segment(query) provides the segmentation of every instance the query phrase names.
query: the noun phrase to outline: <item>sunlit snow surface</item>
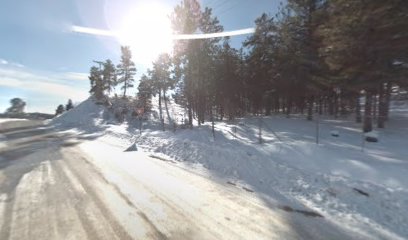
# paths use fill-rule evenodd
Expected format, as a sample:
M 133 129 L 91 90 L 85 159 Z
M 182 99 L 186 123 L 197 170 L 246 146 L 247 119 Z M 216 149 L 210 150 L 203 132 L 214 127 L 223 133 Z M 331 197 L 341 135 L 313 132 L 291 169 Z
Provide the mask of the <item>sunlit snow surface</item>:
M 361 127 L 350 120 L 320 119 L 320 145 L 315 145 L 315 136 L 316 122 L 307 122 L 302 115 L 288 119 L 283 116 L 263 117 L 262 122 L 263 145 L 258 144 L 258 129 L 259 119 L 255 118 L 238 119 L 234 122 L 221 122 L 216 124 L 215 139 L 211 133 L 211 127 L 209 123 L 193 129 L 161 132 L 157 121 L 153 118 L 144 124 L 143 135 L 139 136 L 139 122 L 135 120 L 121 124 L 116 123 L 111 115 L 101 106 L 95 105 L 90 99 L 52 122 L 61 129 L 74 128 L 83 133 L 100 136 L 97 140 L 81 145 L 84 150 L 104 164 L 111 164 L 135 174 L 146 174 L 146 181 L 153 181 L 163 188 L 159 191 L 172 191 L 172 186 L 180 186 L 179 197 L 188 199 L 193 204 L 200 204 L 200 197 L 195 198 L 193 194 L 182 195 L 189 190 L 183 188 L 183 182 L 189 178 L 168 179 L 149 175 L 149 168 L 155 166 L 150 158 L 142 156 L 152 155 L 166 159 L 159 164 L 168 164 L 191 171 L 225 184 L 232 183 L 239 189 L 245 188 L 254 191 L 255 201 L 269 202 L 300 207 L 305 206 L 324 215 L 325 218 L 347 231 L 352 231 L 359 236 L 375 239 L 399 239 L 408 238 L 408 113 L 406 104 L 396 104 L 392 106 L 391 117 L 386 129 L 378 130 L 380 142 L 376 143 L 365 143 L 363 150 Z M 169 114 L 180 121 L 184 116 L 180 107 L 172 103 Z M 129 153 L 122 152 L 134 141 L 142 151 Z M 336 138 L 331 136 L 330 131 L 338 131 L 340 136 Z M 133 165 L 137 159 L 144 159 L 142 165 Z M 360 193 L 369 193 L 369 197 Z

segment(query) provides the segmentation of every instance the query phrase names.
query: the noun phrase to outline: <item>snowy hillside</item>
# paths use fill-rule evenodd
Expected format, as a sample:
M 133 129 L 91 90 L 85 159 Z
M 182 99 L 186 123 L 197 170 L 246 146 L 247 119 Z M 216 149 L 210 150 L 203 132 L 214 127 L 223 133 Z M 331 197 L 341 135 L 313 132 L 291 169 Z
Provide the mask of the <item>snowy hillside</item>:
M 179 129 L 175 132 L 171 131 L 161 131 L 156 117 L 144 122 L 142 134 L 138 135 L 140 123 L 137 119 L 130 119 L 121 124 L 114 121 L 112 112 L 88 99 L 75 108 L 52 121 L 53 125 L 61 129 L 75 128 L 84 133 L 98 133 L 104 135 L 100 140 L 125 149 L 135 141 L 137 145 L 152 155 L 196 172 L 207 172 L 233 186 L 251 192 L 268 201 L 286 201 L 298 206 L 315 211 L 334 223 L 350 231 L 354 231 L 359 238 L 398 239 L 408 238 L 408 114 L 406 102 L 396 102 L 392 105 L 391 118 L 386 129 L 379 131 L 380 142 L 362 144 L 361 125 L 355 124 L 352 120 L 321 118 L 319 125 L 319 144 L 315 144 L 316 122 L 305 121 L 303 116 L 295 116 L 289 119 L 282 116 L 237 119 L 233 122 L 216 122 L 215 138 L 212 136 L 210 123 L 191 129 Z M 184 115 L 183 109 L 175 104 L 169 104 L 169 116 L 180 123 Z M 259 126 L 261 122 L 263 144 L 259 144 Z M 330 136 L 333 131 L 339 132 L 339 137 Z M 167 113 L 163 109 L 163 115 L 168 124 Z M 153 101 L 155 110 L 157 116 L 157 103 Z

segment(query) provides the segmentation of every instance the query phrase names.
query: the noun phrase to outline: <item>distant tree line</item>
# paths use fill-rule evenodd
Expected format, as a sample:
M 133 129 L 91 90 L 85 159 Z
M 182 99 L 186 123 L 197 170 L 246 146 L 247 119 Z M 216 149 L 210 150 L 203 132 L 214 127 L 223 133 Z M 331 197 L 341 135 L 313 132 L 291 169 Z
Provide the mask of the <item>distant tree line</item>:
M 140 78 L 137 95 L 138 103 L 149 109 L 151 96 L 158 95 L 159 99 L 160 119 L 163 119 L 161 107 L 163 99 L 167 111 L 168 91 L 172 90 L 174 100 L 186 108 L 188 115 L 187 124 L 192 126 L 194 117 L 201 124 L 208 120 L 241 117 L 249 114 L 258 115 L 269 115 L 273 113 L 283 113 L 289 116 L 295 113 L 305 113 L 307 119 L 312 120 L 315 114 L 326 114 L 337 117 L 355 113 L 357 122 L 363 122 L 363 130 L 367 132 L 372 130 L 375 119 L 379 128 L 383 128 L 388 117 L 391 90 L 393 86 L 407 87 L 408 39 L 408 2 L 404 0 L 372 1 L 323 0 L 287 0 L 287 4 L 281 4 L 276 15 L 263 14 L 255 20 L 256 27 L 255 32 L 245 40 L 240 50 L 231 47 L 228 38 L 219 38 L 188 40 L 180 40 L 175 43 L 173 55 L 163 54 L 158 57 L 151 70 Z M 124 97 L 128 88 L 132 87 L 136 70 L 128 47 L 122 47 L 121 63 L 116 67 L 108 60 L 90 69 L 91 93 L 100 98 L 120 83 Z M 170 16 L 174 32 L 178 34 L 211 33 L 223 31 L 223 27 L 210 8 L 202 8 L 197 0 L 182 0 Z M 361 109 L 361 99 L 365 100 L 364 109 Z
M 66 105 L 65 104 L 65 108 L 63 104 L 58 105 L 57 109 L 55 110 L 56 112 L 55 111 L 55 116 L 57 116 L 61 114 L 65 111 L 68 111 L 74 108 L 74 107 L 73 103 L 71 99 L 69 99 Z

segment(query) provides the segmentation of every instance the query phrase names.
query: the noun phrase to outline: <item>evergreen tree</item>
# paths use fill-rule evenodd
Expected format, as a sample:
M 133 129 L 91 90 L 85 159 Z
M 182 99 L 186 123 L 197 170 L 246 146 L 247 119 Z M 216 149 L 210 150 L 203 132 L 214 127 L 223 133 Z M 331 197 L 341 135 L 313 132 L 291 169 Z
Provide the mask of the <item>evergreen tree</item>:
M 71 99 L 69 99 L 67 104 L 66 105 L 65 109 L 67 110 L 65 111 L 68 111 L 73 108 L 74 108 L 73 104 Z
M 91 94 L 95 96 L 96 99 L 100 100 L 104 95 L 104 87 L 102 75 L 100 68 L 96 67 L 97 66 L 92 66 L 90 70 L 90 74 L 89 78 L 91 87 L 90 92 Z
M 216 89 L 214 89 L 215 85 L 215 81 L 217 81 L 215 74 L 216 68 L 216 56 L 219 49 L 218 45 L 221 39 L 222 38 L 211 38 L 207 39 L 199 39 L 195 41 L 197 49 L 194 64 L 196 76 L 194 79 L 193 94 L 195 97 L 195 105 L 194 109 L 197 114 L 198 122 L 199 124 L 204 123 L 206 114 L 209 110 L 211 115 L 212 113 L 211 109 L 215 106 Z M 223 27 L 217 18 L 212 13 L 212 9 L 208 8 L 205 8 L 200 17 L 198 27 L 200 32 L 207 33 L 223 32 Z
M 60 104 L 60 106 L 59 104 L 56 110 L 55 116 L 57 116 L 63 113 L 65 109 L 64 110 L 64 105 Z
M 266 14 L 263 14 L 255 21 L 256 27 L 255 33 L 246 39 L 244 46 L 249 48 L 249 52 L 246 60 L 248 65 L 247 71 L 249 76 L 246 82 L 247 90 L 247 95 L 251 103 L 252 112 L 255 113 L 262 112 L 265 106 L 269 104 L 269 102 L 264 100 L 268 98 L 269 90 L 272 90 L 271 74 L 273 70 L 273 64 L 275 55 L 274 46 L 277 41 L 275 40 L 276 36 L 276 27 L 274 21 L 274 19 Z
M 117 83 L 117 79 L 116 68 L 115 66 L 110 59 L 107 59 L 106 61 L 101 64 L 103 64 L 103 68 L 102 73 L 104 85 L 104 90 L 106 90 L 108 91 L 108 95 L 110 95 L 111 91 L 116 87 Z
M 217 58 L 217 69 L 216 74 L 217 78 L 215 88 L 216 86 L 216 102 L 219 107 L 221 119 L 225 113 L 231 121 L 236 115 L 238 111 L 240 102 L 240 94 L 243 88 L 243 83 L 239 76 L 239 68 L 240 60 L 238 52 L 236 49 L 230 47 L 228 40 L 225 40 L 218 54 Z
M 220 38 L 212 38 L 210 39 L 200 39 L 178 42 L 175 48 L 176 55 L 174 60 L 175 64 L 175 77 L 178 81 L 176 93 L 178 101 L 185 102 L 188 112 L 189 124 L 192 125 L 192 117 L 196 114 L 199 124 L 203 123 L 207 112 L 211 110 L 214 104 L 216 93 L 214 86 L 216 79 L 214 73 L 216 69 L 215 60 Z M 180 33 L 189 34 L 196 32 L 207 33 L 222 32 L 223 28 L 220 24 L 218 19 L 212 15 L 212 9 L 206 8 L 202 12 L 197 1 L 190 0 L 190 1 L 185 0 L 180 5 L 176 7 L 172 17 L 173 26 L 176 32 Z
M 151 72 L 152 88 L 153 92 L 158 94 L 159 98 L 159 109 L 160 121 L 164 122 L 162 111 L 162 100 L 164 100 L 165 106 L 169 121 L 171 120 L 167 105 L 167 100 L 166 93 L 169 88 L 173 88 L 174 84 L 174 80 L 171 77 L 171 70 L 172 64 L 170 56 L 167 54 L 160 54 L 155 62 L 153 62 L 153 68 Z
M 126 92 L 129 88 L 133 87 L 134 77 L 135 73 L 136 75 L 136 70 L 135 65 L 131 58 L 132 58 L 131 51 L 129 46 L 121 46 L 121 54 L 122 52 L 120 64 L 117 67 L 118 84 L 124 84 L 122 85 L 123 93 L 123 97 L 126 97 Z
M 139 81 L 137 96 L 138 102 L 138 107 L 139 107 L 143 108 L 145 112 L 150 111 L 151 109 L 151 98 L 153 94 L 152 85 L 152 80 L 146 75 L 144 73 Z
M 6 110 L 6 114 L 19 114 L 24 113 L 24 109 L 26 105 L 26 103 L 20 98 L 14 98 L 10 100 L 10 102 L 11 106 Z
M 397 80 L 399 77 L 392 64 L 397 59 L 406 59 L 407 53 L 406 41 L 408 40 L 408 17 L 406 13 L 408 10 L 408 3 L 402 0 L 380 1 L 358 1 L 330 0 L 328 6 L 330 18 L 322 29 L 322 34 L 324 38 L 324 46 L 322 49 L 326 56 L 326 61 L 332 70 L 338 74 L 344 79 L 352 79 L 351 85 L 354 91 L 358 93 L 363 89 L 365 93 L 365 109 L 363 130 L 366 132 L 372 130 L 372 101 L 376 99 L 377 94 L 380 93 L 380 104 L 378 104 L 380 111 L 379 126 L 383 127 L 386 114 L 386 106 L 384 92 L 386 84 L 391 80 Z
M 194 66 L 199 61 L 197 58 L 198 45 L 197 41 L 185 40 L 176 41 L 174 48 L 174 59 L 176 72 L 175 76 L 177 81 L 179 81 L 177 90 L 179 99 L 183 97 L 182 102 L 185 102 L 188 113 L 188 124 L 192 127 L 194 100 L 194 82 L 197 75 L 197 67 Z M 201 13 L 200 5 L 197 0 L 183 0 L 180 4 L 176 6 L 171 16 L 172 27 L 174 32 L 177 34 L 193 34 L 198 30 Z

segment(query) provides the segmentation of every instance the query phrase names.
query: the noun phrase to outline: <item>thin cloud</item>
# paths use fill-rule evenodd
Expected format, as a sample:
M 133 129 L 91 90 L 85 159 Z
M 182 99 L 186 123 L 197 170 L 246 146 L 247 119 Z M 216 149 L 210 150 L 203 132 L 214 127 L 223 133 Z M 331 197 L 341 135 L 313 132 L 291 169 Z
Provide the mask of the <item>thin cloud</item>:
M 26 67 L 22 64 L 18 63 L 11 63 L 11 65 L 16 67 L 21 68 Z
M 62 78 L 69 80 L 74 80 L 83 81 L 88 80 L 88 73 L 71 72 L 65 72 L 60 74 Z
M 11 62 L 5 59 L 1 58 L 0 59 L 0 65 L 9 65 L 15 67 L 21 68 L 25 66 L 24 65 L 19 63 L 13 62 Z
M 22 69 L 5 68 L 0 66 L 0 86 L 14 88 L 35 93 L 40 93 L 52 96 L 57 96 L 78 99 L 85 99 L 88 95 L 86 89 L 81 89 L 74 83 L 79 81 L 77 80 L 83 81 L 86 77 L 85 73 L 66 72 L 62 73 L 45 73 L 41 74 L 35 73 L 27 69 L 22 70 Z

